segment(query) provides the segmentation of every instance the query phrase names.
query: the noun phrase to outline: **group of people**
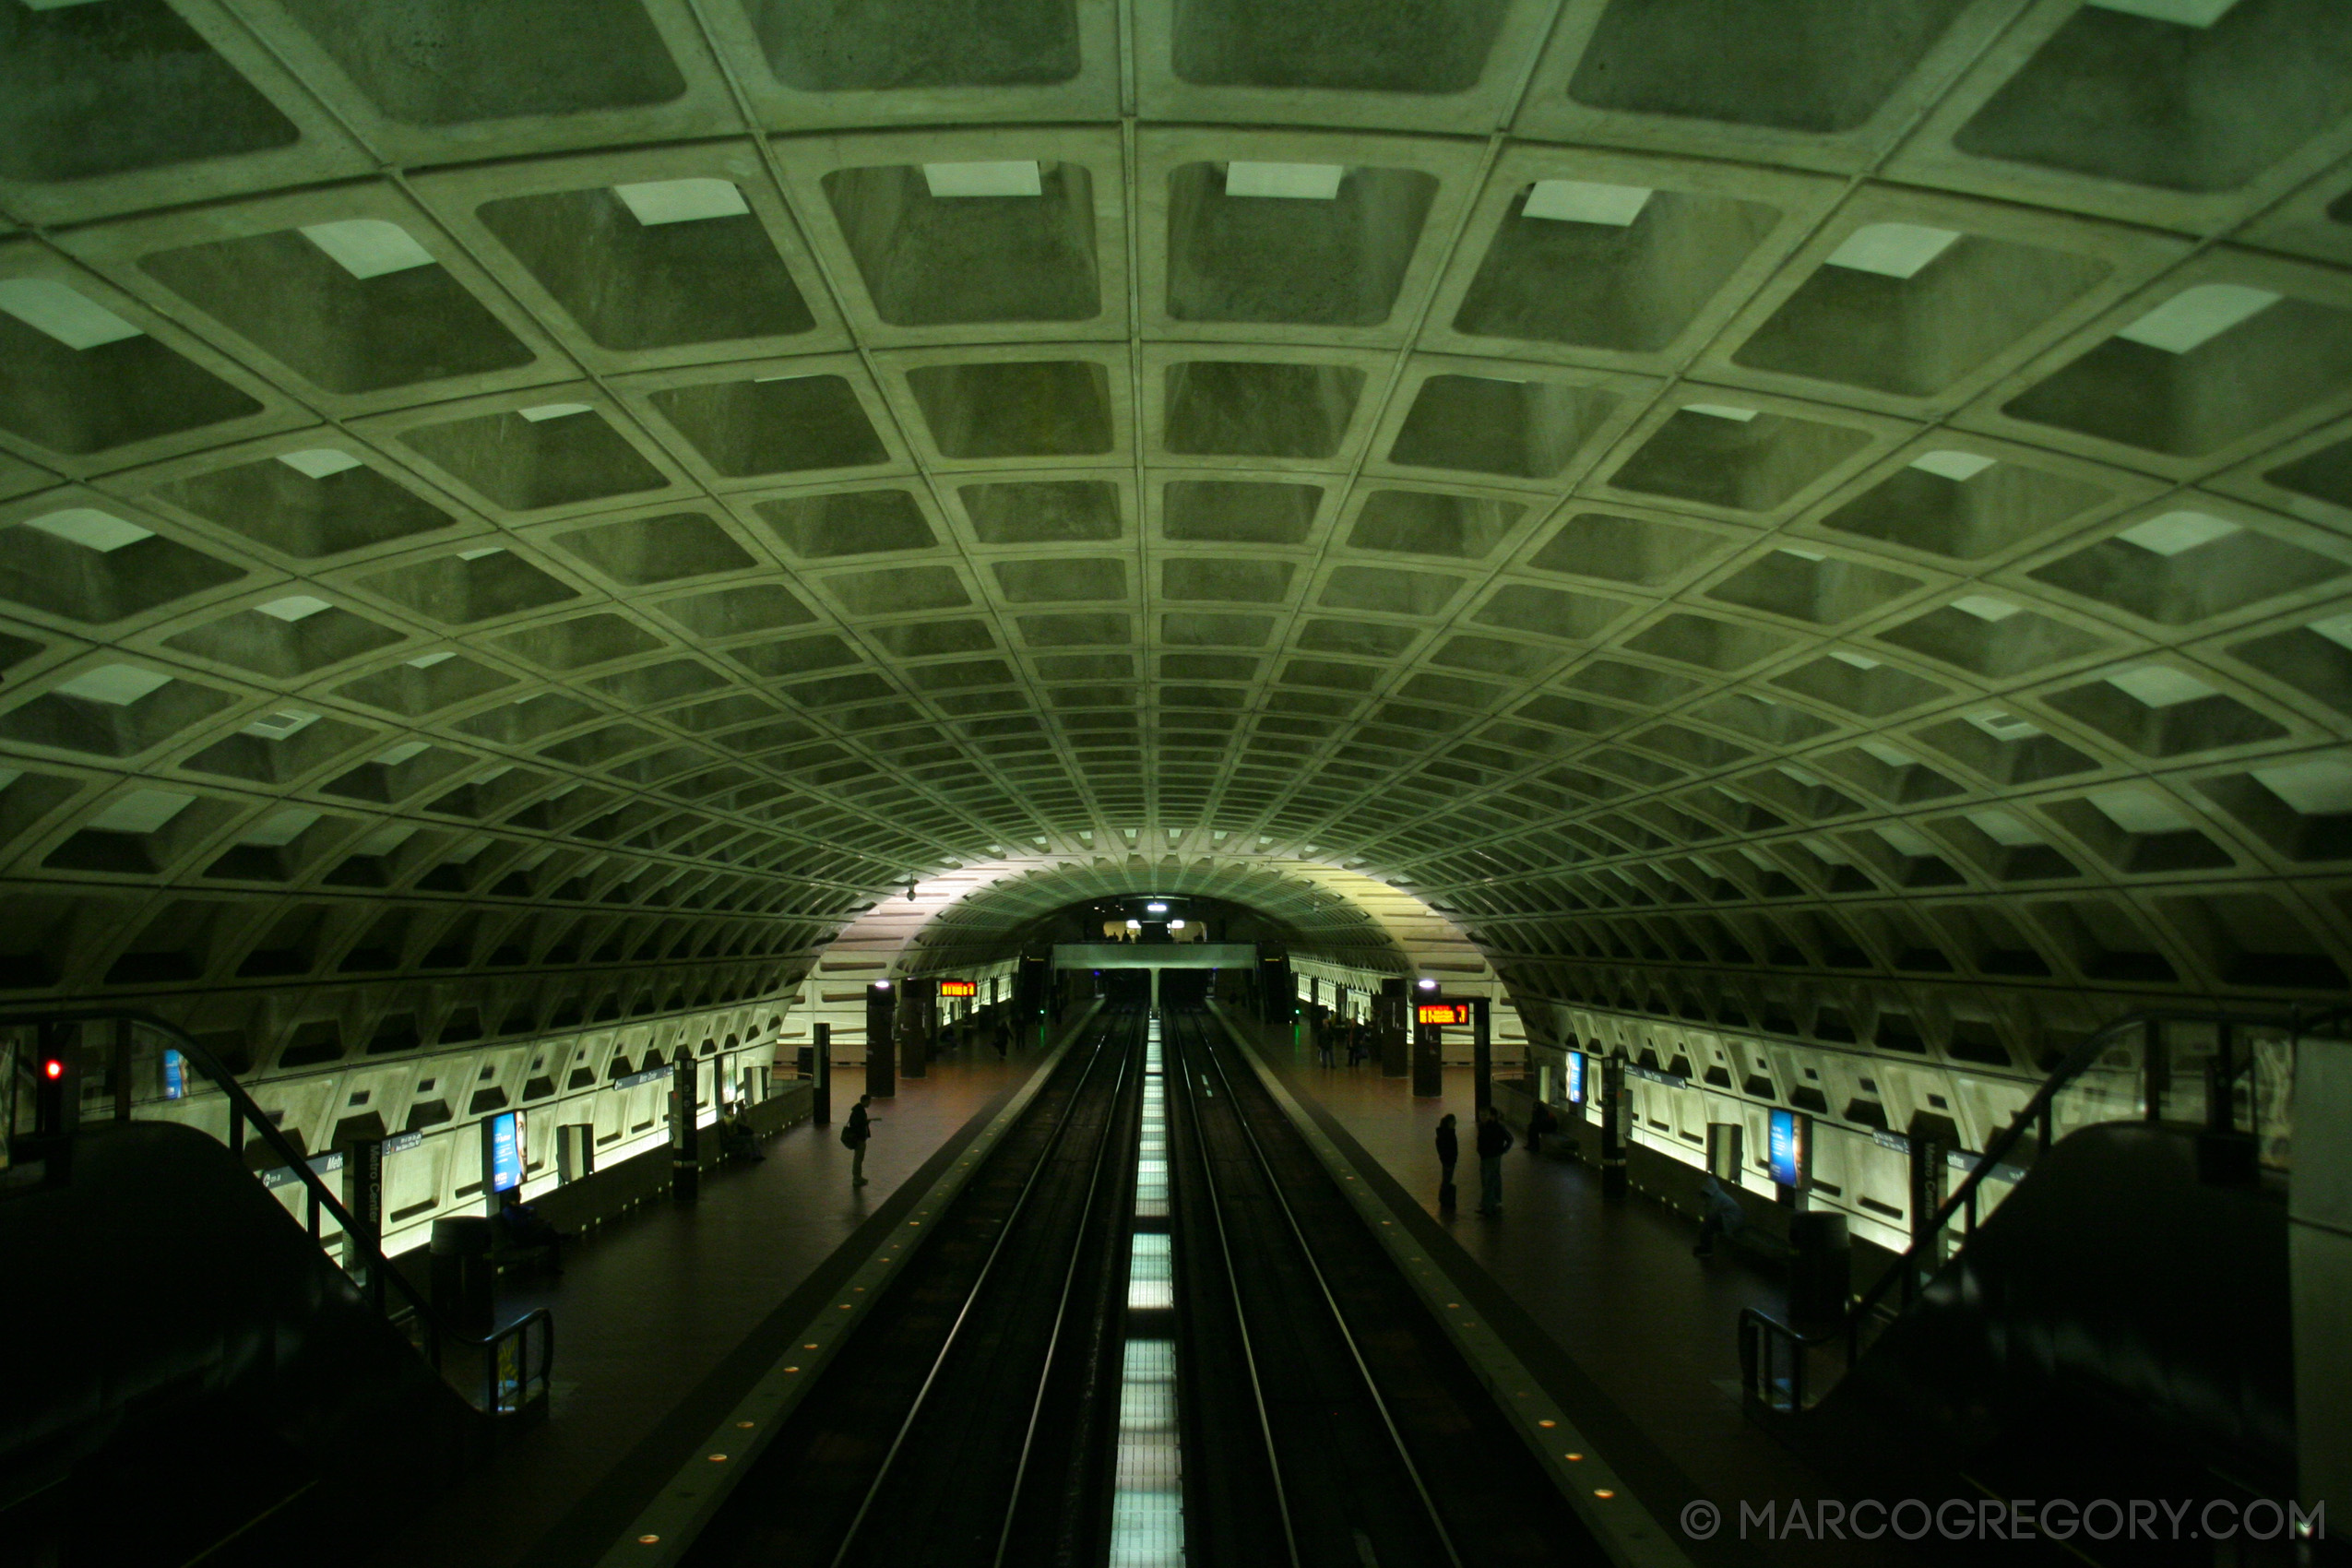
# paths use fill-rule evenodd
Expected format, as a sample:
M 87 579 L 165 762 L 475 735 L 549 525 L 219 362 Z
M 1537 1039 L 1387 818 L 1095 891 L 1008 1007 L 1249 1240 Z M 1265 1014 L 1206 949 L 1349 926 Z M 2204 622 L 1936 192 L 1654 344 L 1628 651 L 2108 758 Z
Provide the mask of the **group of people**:
M 1503 1181 L 1503 1158 L 1516 1141 L 1497 1110 L 1491 1105 L 1477 1114 L 1474 1150 L 1479 1163 L 1480 1200 L 1478 1212 L 1483 1215 L 1495 1215 L 1501 1211 Z M 1441 1168 L 1440 1206 L 1450 1212 L 1456 1205 L 1455 1170 L 1460 1153 L 1455 1116 L 1450 1112 L 1442 1118 L 1435 1134 L 1435 1146 Z
M 1366 1023 L 1356 1019 L 1330 1017 L 1313 1024 L 1319 1064 L 1327 1067 L 1335 1065 L 1335 1055 L 1344 1050 L 1347 1064 L 1351 1067 L 1359 1065 L 1370 1057 L 1372 1047 L 1372 1030 Z
M 1504 1155 L 1515 1146 L 1515 1136 L 1491 1104 L 1476 1116 L 1474 1151 L 1479 1162 L 1480 1201 L 1477 1213 L 1490 1216 L 1501 1213 Z M 1704 1214 L 1693 1256 L 1710 1258 L 1716 1240 L 1740 1233 L 1748 1219 L 1740 1203 L 1716 1177 L 1709 1175 L 1700 1189 Z M 1452 1213 L 1457 1203 L 1455 1175 L 1460 1154 L 1460 1139 L 1455 1113 L 1442 1116 L 1433 1138 L 1440 1169 L 1439 1205 L 1442 1211 Z M 1545 1138 L 1558 1130 L 1558 1120 L 1549 1106 L 1537 1100 L 1529 1115 L 1526 1147 L 1531 1155 L 1542 1153 Z
M 977 1019 L 944 1025 L 938 1033 L 934 1054 L 943 1055 L 951 1053 L 967 1044 L 992 1044 L 1001 1061 L 1007 1057 L 1012 1040 L 1011 1024 L 1001 1020 L 988 1026 Z

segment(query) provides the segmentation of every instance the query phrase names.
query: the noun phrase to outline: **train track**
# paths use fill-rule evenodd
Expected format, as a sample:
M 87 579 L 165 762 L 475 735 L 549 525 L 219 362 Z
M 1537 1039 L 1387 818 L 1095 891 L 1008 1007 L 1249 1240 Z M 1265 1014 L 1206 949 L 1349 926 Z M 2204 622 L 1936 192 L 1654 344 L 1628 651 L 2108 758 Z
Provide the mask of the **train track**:
M 1104 1396 L 1099 1335 L 1116 1323 L 1101 1301 L 1104 1279 L 1126 1265 L 1112 1245 L 1124 1237 L 1123 1219 L 1145 1020 L 1134 1013 L 1106 1016 L 974 1178 L 811 1395 L 684 1558 L 695 1568 L 862 1568 L 866 1565 L 1041 1563 L 1091 1557 L 1090 1517 L 1100 1488 L 1090 1479 L 1105 1415 L 1085 1413 Z
M 1223 1568 L 1508 1568 L 1607 1561 L 1421 1302 L 1211 1017 L 1178 1012 L 1158 1026 L 1133 1012 L 1106 1015 L 986 1162 L 684 1559 L 694 1568 L 1012 1568 L 1176 1563 Z M 1173 1366 L 1173 1419 L 1159 1416 Z
M 1289 1568 L 1499 1568 L 1609 1561 L 1436 1323 L 1212 1017 L 1179 1014 L 1171 1032 L 1171 1153 L 1178 1156 L 1175 1203 L 1195 1364 L 1214 1359 L 1233 1374 L 1191 1380 L 1187 1426 L 1216 1434 L 1218 1463 L 1188 1478 L 1188 1518 L 1199 1562 L 1285 1564 Z

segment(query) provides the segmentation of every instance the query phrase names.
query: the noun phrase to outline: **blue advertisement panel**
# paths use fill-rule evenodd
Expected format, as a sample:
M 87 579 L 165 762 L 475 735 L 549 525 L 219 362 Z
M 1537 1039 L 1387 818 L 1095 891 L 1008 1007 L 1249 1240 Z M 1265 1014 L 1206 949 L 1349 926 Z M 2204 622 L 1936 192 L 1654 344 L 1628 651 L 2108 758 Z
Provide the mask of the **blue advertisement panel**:
M 1783 1110 L 1770 1111 L 1768 1137 L 1768 1155 L 1772 1179 L 1779 1185 L 1795 1188 L 1800 1184 L 1804 1162 L 1802 1124 L 1797 1113 Z
M 1585 1054 L 1579 1051 L 1570 1051 L 1565 1054 L 1564 1087 L 1566 1103 L 1582 1105 L 1585 1101 Z
M 493 1192 L 502 1192 L 519 1187 L 524 1180 L 525 1142 L 524 1112 L 511 1111 L 499 1114 L 493 1119 L 490 1147 L 490 1187 Z
M 174 1100 L 185 1098 L 188 1092 L 188 1078 L 185 1061 L 182 1053 L 175 1049 L 166 1048 L 162 1057 L 164 1099 Z

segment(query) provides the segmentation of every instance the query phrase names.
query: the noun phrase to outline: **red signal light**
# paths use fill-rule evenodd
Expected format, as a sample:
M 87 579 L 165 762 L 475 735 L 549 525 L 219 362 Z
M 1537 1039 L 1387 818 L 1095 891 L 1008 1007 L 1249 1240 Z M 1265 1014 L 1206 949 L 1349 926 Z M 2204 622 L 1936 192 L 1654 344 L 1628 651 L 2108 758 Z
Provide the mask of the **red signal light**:
M 51 1057 L 43 1059 L 42 1065 L 42 1075 L 47 1079 L 53 1081 L 63 1077 L 65 1070 L 65 1064 L 61 1058 Z

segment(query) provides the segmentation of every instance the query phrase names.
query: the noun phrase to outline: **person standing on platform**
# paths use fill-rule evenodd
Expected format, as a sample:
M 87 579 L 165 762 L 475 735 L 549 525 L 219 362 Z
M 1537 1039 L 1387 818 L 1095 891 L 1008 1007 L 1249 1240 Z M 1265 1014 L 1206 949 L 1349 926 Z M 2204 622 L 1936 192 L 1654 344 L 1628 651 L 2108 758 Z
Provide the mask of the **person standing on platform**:
M 1439 1205 L 1442 1211 L 1452 1212 L 1457 1204 L 1455 1172 L 1459 1152 L 1459 1145 L 1455 1114 L 1447 1113 L 1442 1119 L 1435 1133 L 1435 1147 L 1441 1169 Z
M 853 1151 L 852 1174 L 852 1187 L 868 1184 L 861 1171 L 872 1126 L 876 1123 L 868 1111 L 872 1095 L 861 1096 L 850 1111 L 842 1132 L 842 1142 Z
M 1497 1111 L 1491 1105 L 1480 1116 L 1477 1129 L 1476 1149 L 1480 1164 L 1481 1199 L 1479 1212 L 1483 1215 L 1498 1214 L 1502 1204 L 1503 1156 L 1510 1150 L 1515 1141 Z

